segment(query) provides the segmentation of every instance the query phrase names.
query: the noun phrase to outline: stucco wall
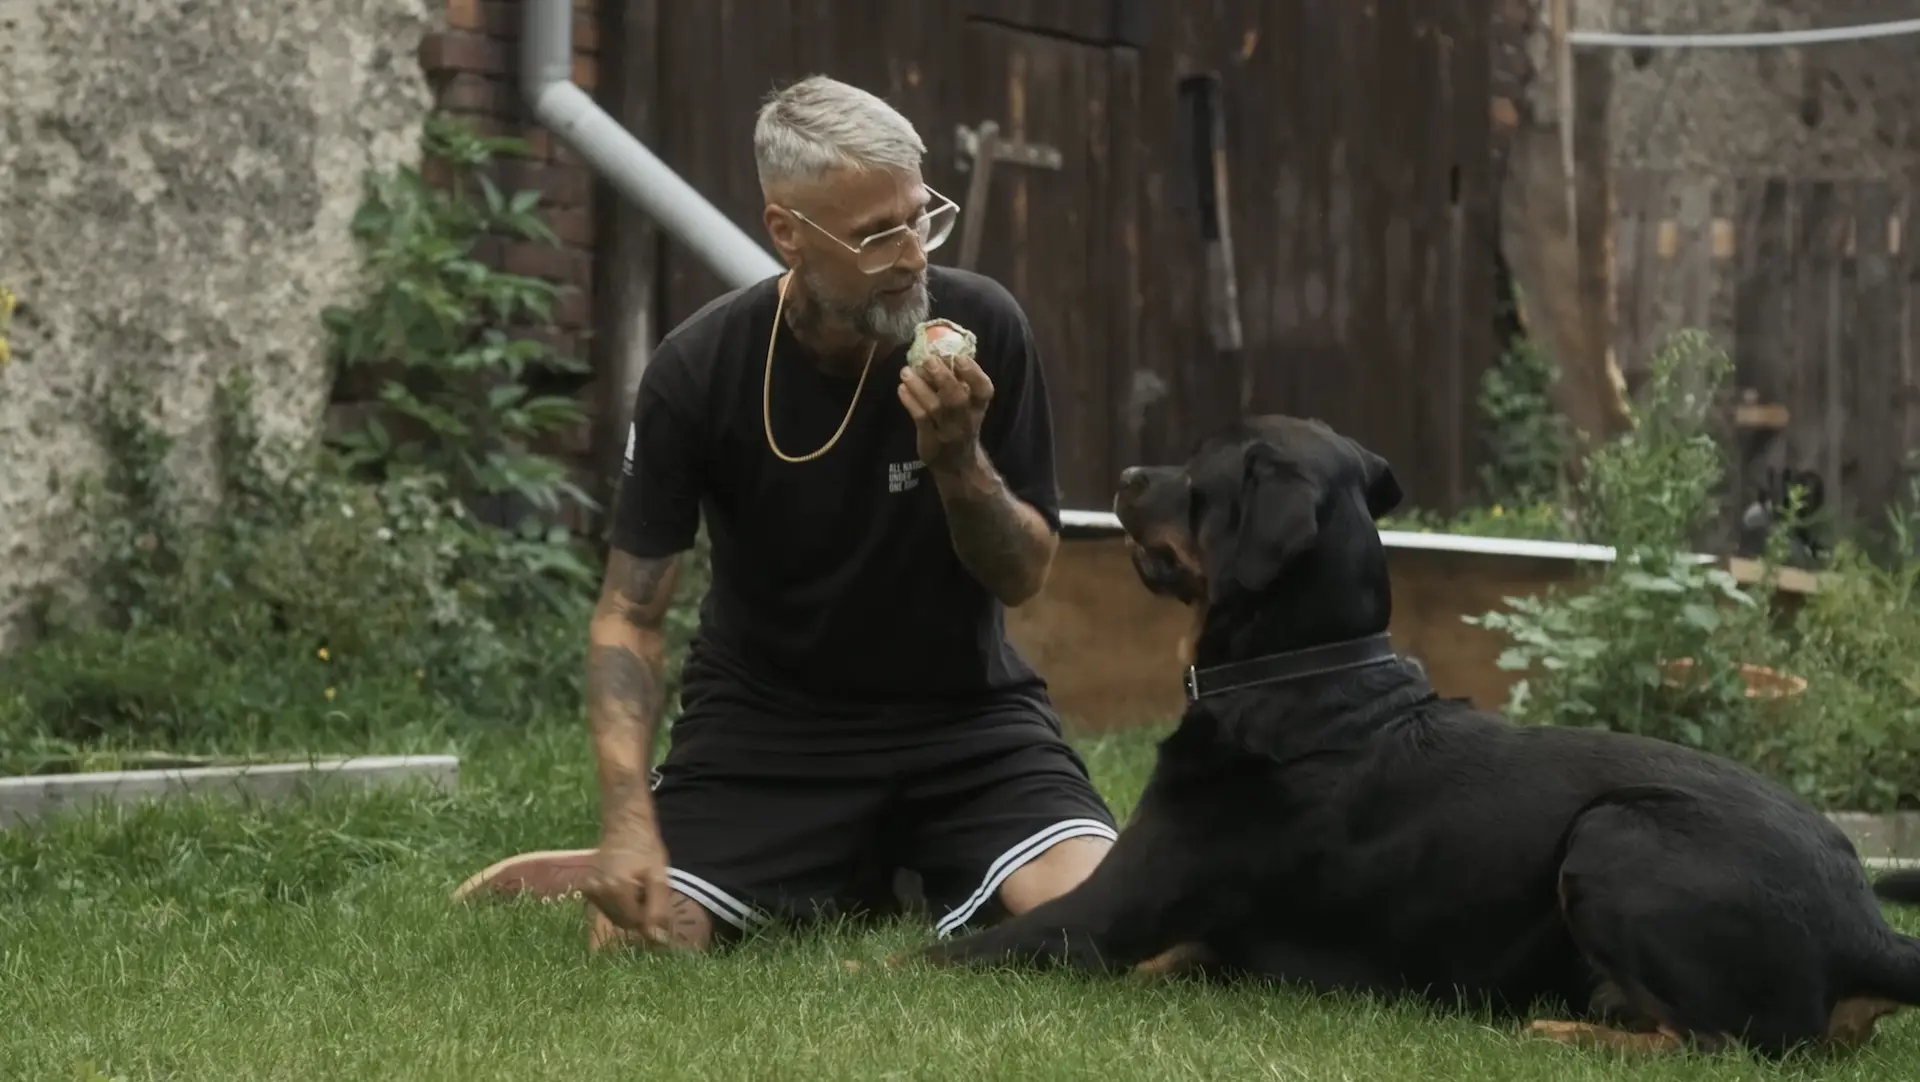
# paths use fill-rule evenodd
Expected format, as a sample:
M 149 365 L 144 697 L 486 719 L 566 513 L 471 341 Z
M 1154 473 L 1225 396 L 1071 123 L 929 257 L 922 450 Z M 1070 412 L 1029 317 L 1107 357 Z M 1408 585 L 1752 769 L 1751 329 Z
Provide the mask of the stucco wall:
M 1906 175 L 1920 162 L 1920 35 L 1855 43 L 1788 48 L 1615 52 L 1612 110 L 1614 161 L 1621 166 L 1740 176 L 1775 175 L 1877 178 Z M 1635 32 L 1750 32 L 1842 26 L 1913 18 L 1914 0 L 1575 0 L 1580 27 Z
M 180 467 L 190 482 L 208 477 L 208 414 L 213 384 L 229 368 L 246 365 L 256 374 L 265 427 L 276 433 L 311 433 L 319 423 L 326 390 L 319 311 L 349 296 L 357 281 L 357 251 L 348 232 L 366 170 L 417 158 L 417 133 L 433 98 L 415 55 L 422 37 L 442 23 L 441 4 L 429 0 L 163 0 L 0 0 L 0 275 L 22 298 L 12 337 L 17 361 L 0 374 L 0 646 L 29 589 L 58 575 L 73 545 L 48 527 L 79 473 L 97 470 L 101 456 L 86 427 L 92 382 L 149 376 L 161 394 L 163 425 L 181 437 Z

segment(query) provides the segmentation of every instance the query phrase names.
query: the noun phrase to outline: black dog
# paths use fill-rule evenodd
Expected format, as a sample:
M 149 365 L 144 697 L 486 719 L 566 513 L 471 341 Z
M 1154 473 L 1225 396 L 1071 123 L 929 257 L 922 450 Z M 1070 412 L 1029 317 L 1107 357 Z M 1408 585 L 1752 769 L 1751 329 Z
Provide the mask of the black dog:
M 1535 1021 L 1532 1030 L 1557 1039 L 1655 1049 L 1744 1043 L 1774 1056 L 1804 1044 L 1851 1045 L 1867 1039 L 1879 1017 L 1920 1001 L 1920 941 L 1889 929 L 1849 838 L 1787 791 L 1727 760 L 1655 740 L 1588 730 L 1522 726 L 1436 695 L 1418 668 L 1387 645 L 1391 584 L 1375 521 L 1403 497 L 1386 461 L 1315 421 L 1268 416 L 1207 443 L 1183 468 L 1127 469 L 1115 504 L 1146 586 L 1191 605 L 1198 617 L 1187 712 L 1164 743 L 1138 808 L 1104 861 L 1078 889 L 997 926 L 926 949 L 925 958 L 944 964 L 1041 963 L 1102 971 L 1191 961 L 1215 973 L 1283 979 L 1323 990 L 1411 994 L 1515 1015 L 1558 1002 L 1585 1021 Z M 1920 875 L 1882 880 L 1888 897 L 1920 900 Z

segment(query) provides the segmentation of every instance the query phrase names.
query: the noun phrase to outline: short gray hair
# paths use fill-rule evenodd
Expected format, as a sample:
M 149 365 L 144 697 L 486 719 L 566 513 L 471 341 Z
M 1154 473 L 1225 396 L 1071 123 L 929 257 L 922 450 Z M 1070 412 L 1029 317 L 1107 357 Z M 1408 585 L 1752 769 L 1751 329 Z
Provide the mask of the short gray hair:
M 758 178 L 764 191 L 792 183 L 809 183 L 839 168 L 918 170 L 927 147 L 910 121 L 877 95 L 823 75 L 812 75 L 770 95 L 758 112 L 753 141 Z

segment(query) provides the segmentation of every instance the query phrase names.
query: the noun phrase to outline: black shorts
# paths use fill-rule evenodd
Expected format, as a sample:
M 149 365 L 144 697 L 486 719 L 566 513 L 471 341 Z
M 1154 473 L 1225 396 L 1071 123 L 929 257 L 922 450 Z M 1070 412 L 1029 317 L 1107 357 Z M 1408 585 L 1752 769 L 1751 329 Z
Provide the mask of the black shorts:
M 671 748 L 652 778 L 656 819 L 669 857 L 672 886 L 736 931 L 747 931 L 774 920 L 793 922 L 884 913 L 897 869 L 916 872 L 942 938 L 998 912 L 997 891 L 1006 878 L 1059 841 L 1077 837 L 1116 838 L 1115 822 L 1078 755 L 1062 737 L 1057 718 L 1042 700 L 1017 699 L 972 716 L 922 726 L 904 718 L 871 741 L 806 740 L 810 723 L 798 717 L 778 720 L 782 738 L 770 740 L 766 717 L 729 717 L 709 708 L 674 724 Z

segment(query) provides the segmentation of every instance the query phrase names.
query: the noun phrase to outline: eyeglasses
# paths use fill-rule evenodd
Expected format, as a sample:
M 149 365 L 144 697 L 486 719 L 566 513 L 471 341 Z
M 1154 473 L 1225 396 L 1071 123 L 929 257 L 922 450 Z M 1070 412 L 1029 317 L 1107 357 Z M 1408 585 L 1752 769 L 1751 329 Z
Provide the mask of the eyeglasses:
M 916 237 L 922 251 L 930 252 L 941 246 L 951 233 L 960 209 L 956 203 L 929 187 L 927 191 L 939 202 L 921 214 L 915 221 L 867 236 L 857 246 L 849 243 L 791 207 L 785 208 L 797 218 L 854 254 L 857 267 L 865 274 L 878 274 L 895 266 L 903 253 L 905 243 L 910 235 Z

